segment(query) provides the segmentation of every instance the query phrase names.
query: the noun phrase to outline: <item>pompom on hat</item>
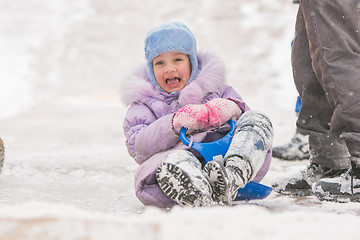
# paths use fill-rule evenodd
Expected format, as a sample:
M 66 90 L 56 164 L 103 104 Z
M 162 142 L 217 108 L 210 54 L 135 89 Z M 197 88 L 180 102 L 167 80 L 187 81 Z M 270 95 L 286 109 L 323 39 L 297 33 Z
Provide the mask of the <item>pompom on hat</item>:
M 191 31 L 183 24 L 178 22 L 169 23 L 163 24 L 152 29 L 147 35 L 145 41 L 145 57 L 147 61 L 147 71 L 151 81 L 153 85 L 157 88 L 159 88 L 154 75 L 153 66 L 152 62 L 154 58 L 163 53 L 168 52 L 180 52 L 188 55 L 191 63 L 192 71 L 189 79 L 187 85 L 197 76 L 198 70 L 197 51 L 195 38 Z

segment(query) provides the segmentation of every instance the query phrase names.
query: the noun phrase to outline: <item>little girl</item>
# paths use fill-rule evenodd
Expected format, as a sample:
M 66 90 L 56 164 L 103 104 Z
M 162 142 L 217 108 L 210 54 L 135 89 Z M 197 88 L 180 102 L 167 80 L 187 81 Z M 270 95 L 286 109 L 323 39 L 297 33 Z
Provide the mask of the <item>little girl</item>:
M 239 188 L 243 188 L 251 180 L 259 182 L 267 172 L 271 159 L 271 149 L 273 130 L 270 120 L 263 114 L 251 111 L 234 89 L 226 84 L 224 66 L 218 58 L 209 54 L 202 54 L 197 52 L 195 38 L 191 32 L 184 24 L 175 22 L 157 26 L 147 34 L 145 41 L 145 54 L 147 65 L 143 66 L 130 77 L 122 89 L 122 99 L 126 105 L 130 105 L 124 120 L 124 130 L 128 152 L 140 166 L 135 177 L 135 183 L 136 195 L 143 204 L 167 208 L 178 204 L 182 206 L 206 206 L 216 204 L 231 204 L 234 199 Z M 210 142 L 218 139 L 227 134 L 229 127 L 226 123 L 231 118 L 236 120 L 234 137 L 223 160 L 205 162 L 199 153 L 194 150 L 190 149 L 181 142 L 178 134 L 182 126 L 189 129 L 187 133 L 191 132 L 194 142 Z

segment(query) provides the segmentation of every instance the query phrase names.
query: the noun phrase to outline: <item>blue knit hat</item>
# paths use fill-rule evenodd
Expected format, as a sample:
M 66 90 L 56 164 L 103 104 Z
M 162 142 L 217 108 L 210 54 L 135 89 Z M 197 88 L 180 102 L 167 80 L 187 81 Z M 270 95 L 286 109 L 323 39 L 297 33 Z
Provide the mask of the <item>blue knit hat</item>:
M 168 52 L 180 52 L 188 55 L 191 63 L 192 71 L 189 79 L 187 84 L 189 84 L 196 76 L 198 72 L 197 50 L 196 46 L 196 42 L 194 37 L 192 33 L 184 24 L 177 22 L 173 22 L 158 26 L 152 29 L 147 35 L 145 41 L 145 57 L 147 61 L 147 71 L 151 81 L 154 86 L 158 88 L 159 86 L 156 81 L 154 74 L 152 62 L 154 58 L 163 53 Z

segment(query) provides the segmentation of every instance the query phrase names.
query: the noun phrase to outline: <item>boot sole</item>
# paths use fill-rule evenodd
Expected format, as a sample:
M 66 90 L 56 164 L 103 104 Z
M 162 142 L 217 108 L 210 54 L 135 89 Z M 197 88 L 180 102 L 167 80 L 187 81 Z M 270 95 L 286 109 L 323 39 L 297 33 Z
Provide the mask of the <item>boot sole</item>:
M 301 180 L 296 181 L 298 182 L 291 184 L 293 183 L 287 182 L 289 183 L 284 186 L 281 186 L 281 187 L 276 183 L 272 185 L 272 186 L 277 193 L 285 195 L 298 196 L 309 196 L 314 195 L 314 194 L 310 185 L 303 179 Z
M 166 169 L 165 173 L 158 168 L 157 172 L 156 172 L 158 183 L 163 192 L 173 200 L 182 206 L 190 206 L 192 207 L 207 206 L 212 204 L 212 200 L 210 195 L 207 196 L 204 192 L 195 187 L 189 175 L 181 169 L 175 165 L 167 163 L 163 165 L 167 168 Z
M 276 190 L 275 188 L 275 192 L 279 193 L 279 194 L 291 196 L 298 197 L 309 196 L 314 195 L 314 194 L 311 189 L 302 189 L 286 190 Z
M 360 194 L 359 190 L 360 186 L 358 184 L 353 187 L 355 193 L 352 194 L 348 192 L 344 192 L 340 191 L 341 187 L 340 185 L 336 186 L 332 186 L 332 185 L 326 182 L 322 182 L 322 186 L 320 186 L 321 184 L 314 183 L 313 188 L 314 193 L 319 199 L 328 201 L 337 202 L 344 202 L 342 203 L 351 202 L 360 202 Z M 325 190 L 323 189 L 325 186 Z
M 317 193 L 315 194 L 320 200 L 324 201 L 335 202 L 343 203 L 354 202 L 360 202 L 360 193 L 354 194 L 353 195 L 349 194 L 336 195 L 328 194 L 321 194 Z
M 215 201 L 225 203 L 229 203 L 233 202 L 228 198 L 229 193 L 226 192 L 229 188 L 228 183 L 227 185 L 226 179 L 225 170 L 220 163 L 214 162 L 216 160 L 212 160 L 214 161 L 210 162 L 205 166 L 204 171 L 205 175 L 210 183 L 212 187 L 213 191 L 213 195 L 212 196 Z

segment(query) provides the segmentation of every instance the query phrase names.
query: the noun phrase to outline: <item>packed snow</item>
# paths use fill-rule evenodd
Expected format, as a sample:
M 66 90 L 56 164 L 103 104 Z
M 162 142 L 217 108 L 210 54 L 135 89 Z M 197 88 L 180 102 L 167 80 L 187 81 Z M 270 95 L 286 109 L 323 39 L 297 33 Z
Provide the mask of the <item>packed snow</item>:
M 313 196 L 307 197 L 282 196 L 274 192 L 266 199 L 238 203 L 233 207 L 186 208 L 176 207 L 167 211 L 151 207 L 144 207 L 135 197 L 133 179 L 138 164 L 127 154 L 122 127 L 122 123 L 127 107 L 120 102 L 119 89 L 125 76 L 144 62 L 143 43 L 146 33 L 153 27 L 164 22 L 179 21 L 187 24 L 196 37 L 199 50 L 212 52 L 221 57 L 226 64 L 228 81 L 240 94 L 251 108 L 266 113 L 273 122 L 275 131 L 274 146 L 288 142 L 294 133 L 296 117 L 294 110 L 297 95 L 292 78 L 290 59 L 290 44 L 293 37 L 297 6 L 290 0 L 197 0 L 134 1 L 120 0 L 48 0 L 0 0 L 0 135 L 6 147 L 4 168 L 0 176 L 0 239 L 158 239 L 277 239 L 360 239 L 360 231 L 356 229 L 360 222 L 360 203 L 338 203 L 322 201 Z M 273 158 L 270 170 L 263 183 L 268 185 L 277 177 L 300 170 L 307 165 L 307 160 L 290 162 Z

